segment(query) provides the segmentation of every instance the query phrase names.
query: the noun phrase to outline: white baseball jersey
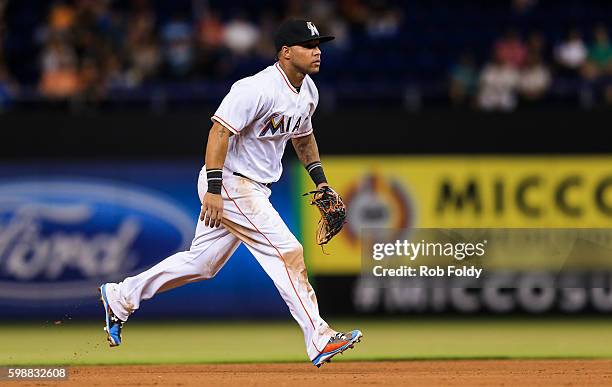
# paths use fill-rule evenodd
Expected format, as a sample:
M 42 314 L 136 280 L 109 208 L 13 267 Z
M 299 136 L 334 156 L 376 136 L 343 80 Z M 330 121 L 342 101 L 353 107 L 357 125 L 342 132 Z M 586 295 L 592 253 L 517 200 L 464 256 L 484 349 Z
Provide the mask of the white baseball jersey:
M 282 173 L 282 158 L 286 144 L 289 139 L 308 135 L 313 131 L 311 119 L 318 103 L 318 91 L 312 80 L 307 74 L 298 93 L 291 84 L 278 62 L 256 74 L 238 81 L 234 84 L 211 119 L 224 126 L 234 134 L 230 139 L 225 163 L 225 167 L 233 172 L 237 172 L 255 181 L 262 183 L 271 183 L 279 180 Z

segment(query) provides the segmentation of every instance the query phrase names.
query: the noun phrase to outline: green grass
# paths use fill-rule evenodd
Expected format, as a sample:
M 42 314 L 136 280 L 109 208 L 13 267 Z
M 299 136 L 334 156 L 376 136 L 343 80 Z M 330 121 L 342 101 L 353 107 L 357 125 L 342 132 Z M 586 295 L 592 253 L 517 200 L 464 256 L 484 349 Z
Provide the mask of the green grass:
M 124 345 L 117 348 L 108 348 L 101 324 L 86 323 L 0 325 L 0 365 L 152 364 L 159 363 L 283 362 L 306 360 L 302 335 L 296 324 L 291 321 L 274 323 L 262 322 L 197 323 L 193 322 L 147 323 L 135 320 L 127 324 L 124 331 Z M 534 319 L 452 320 L 414 318 L 409 320 L 386 321 L 366 320 L 357 322 L 345 320 L 333 321 L 333 326 L 339 329 L 360 328 L 364 333 L 364 341 L 343 356 L 344 360 L 506 358 L 612 358 L 612 323 L 604 319 Z

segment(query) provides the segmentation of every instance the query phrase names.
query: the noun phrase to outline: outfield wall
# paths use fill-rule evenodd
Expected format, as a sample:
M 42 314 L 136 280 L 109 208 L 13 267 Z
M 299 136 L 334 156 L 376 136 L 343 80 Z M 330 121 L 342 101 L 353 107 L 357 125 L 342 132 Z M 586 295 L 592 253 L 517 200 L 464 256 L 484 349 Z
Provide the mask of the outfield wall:
M 601 139 L 600 124 L 611 116 L 606 112 L 522 112 L 506 115 L 443 111 L 414 114 L 398 111 L 321 111 L 315 118 L 315 129 L 328 176 L 349 204 L 349 222 L 343 232 L 326 248 L 327 256 L 312 242 L 317 213 L 299 194 L 311 188 L 305 173 L 290 154 L 285 159 L 285 174 L 273 190 L 272 202 L 295 233 L 304 241 L 309 269 L 324 314 L 376 314 L 437 313 L 610 312 L 612 308 L 607 286 L 598 290 L 546 291 L 540 308 L 531 307 L 535 292 L 507 297 L 508 308 L 499 311 L 494 302 L 480 294 L 399 289 L 373 289 L 358 281 L 359 227 L 375 224 L 396 228 L 437 227 L 610 227 L 612 202 L 610 145 Z M 132 112 L 74 115 L 47 113 L 0 115 L 2 133 L 0 169 L 0 314 L 3 318 L 33 317 L 60 318 L 65 315 L 90 318 L 100 313 L 95 302 L 95 285 L 102 281 L 120 279 L 154 264 L 161 258 L 187 246 L 199 208 L 195 186 L 209 124 L 207 109 L 154 115 Z M 170 291 L 145 304 L 138 314 L 149 317 L 287 317 L 287 309 L 270 280 L 244 248 L 240 248 L 215 280 Z
M 422 228 L 519 228 L 534 229 L 563 228 L 608 229 L 612 215 L 612 158 L 606 156 L 578 157 L 416 157 L 325 157 L 328 176 L 349 207 L 348 222 L 342 232 L 323 250 L 313 242 L 318 213 L 300 194 L 312 187 L 307 175 L 297 162 L 286 164 L 284 178 L 273 187 L 272 202 L 299 239 L 303 241 L 310 277 L 318 290 L 321 309 L 326 315 L 343 314 L 484 313 L 611 313 L 612 295 L 608 286 L 547 287 L 549 277 L 523 277 L 477 290 L 454 288 L 449 289 L 389 288 L 373 287 L 360 277 L 361 231 L 372 226 L 398 231 Z M 3 317 L 44 316 L 94 317 L 97 313 L 96 288 L 100 282 L 120 280 L 141 271 L 190 244 L 199 208 L 196 185 L 200 164 L 196 161 L 105 162 L 41 162 L 4 163 L 0 170 L 0 308 Z M 285 317 L 288 311 L 271 282 L 245 248 L 241 247 L 215 279 L 161 294 L 152 302 L 145 302 L 138 314 L 148 317 Z M 523 290 L 502 290 L 514 286 Z

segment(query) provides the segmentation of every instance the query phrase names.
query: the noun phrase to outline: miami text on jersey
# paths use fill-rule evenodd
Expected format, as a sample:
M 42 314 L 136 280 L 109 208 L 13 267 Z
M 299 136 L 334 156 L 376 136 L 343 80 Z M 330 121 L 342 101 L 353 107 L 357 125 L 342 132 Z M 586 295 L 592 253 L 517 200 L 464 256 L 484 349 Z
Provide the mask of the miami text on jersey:
M 273 114 L 263 127 L 258 136 L 261 137 L 266 135 L 269 130 L 273 136 L 276 132 L 280 130 L 280 134 L 287 133 L 291 127 L 292 117 L 288 117 L 285 121 L 285 115 Z M 291 132 L 294 132 L 299 129 L 301 122 L 302 117 L 300 116 L 297 120 Z

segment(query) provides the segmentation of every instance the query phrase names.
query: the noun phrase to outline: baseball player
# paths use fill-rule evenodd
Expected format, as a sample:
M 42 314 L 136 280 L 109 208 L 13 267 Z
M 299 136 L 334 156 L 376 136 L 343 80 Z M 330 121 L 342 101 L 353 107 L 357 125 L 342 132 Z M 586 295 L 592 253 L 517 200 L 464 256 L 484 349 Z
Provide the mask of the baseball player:
M 328 185 L 320 160 L 311 120 L 319 99 L 317 88 L 309 75 L 318 73 L 321 62 L 320 44 L 332 40 L 333 36 L 321 36 L 312 21 L 290 20 L 281 24 L 274 37 L 278 61 L 256 74 L 237 81 L 223 100 L 211 119 L 213 123 L 206 147 L 205 164 L 200 173 L 198 187 L 202 208 L 190 249 L 170 256 L 146 271 L 117 283 L 107 283 L 100 286 L 101 299 L 105 308 L 107 337 L 111 347 L 121 345 L 121 329 L 128 316 L 139 308 L 141 301 L 152 298 L 156 294 L 192 282 L 210 279 L 216 275 L 240 244 L 244 243 L 274 283 L 304 334 L 307 354 L 315 366 L 319 366 L 358 342 L 363 335 L 359 330 L 343 333 L 335 331 L 320 317 L 315 293 L 308 281 L 302 247 L 270 203 L 271 185 L 280 179 L 282 171 L 281 159 L 287 142 L 291 140 L 298 156 L 319 190 L 335 194 Z

